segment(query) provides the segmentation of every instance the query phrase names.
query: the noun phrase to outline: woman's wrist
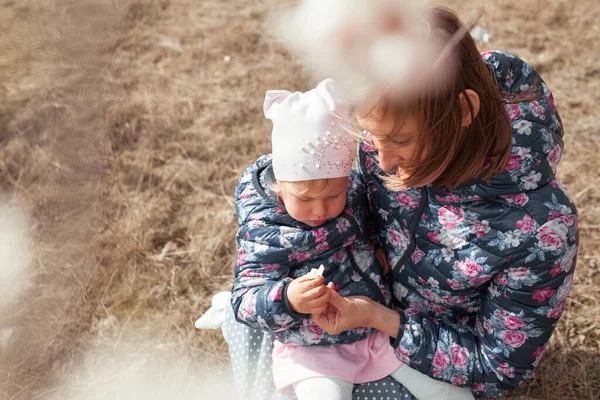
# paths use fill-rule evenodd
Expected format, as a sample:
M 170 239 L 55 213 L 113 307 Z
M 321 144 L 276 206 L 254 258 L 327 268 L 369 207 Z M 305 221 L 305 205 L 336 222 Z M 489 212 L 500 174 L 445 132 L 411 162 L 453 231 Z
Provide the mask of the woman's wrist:
M 383 332 L 393 338 L 396 338 L 400 329 L 401 318 L 399 313 L 381 304 L 373 302 L 373 308 L 369 327 L 376 329 Z

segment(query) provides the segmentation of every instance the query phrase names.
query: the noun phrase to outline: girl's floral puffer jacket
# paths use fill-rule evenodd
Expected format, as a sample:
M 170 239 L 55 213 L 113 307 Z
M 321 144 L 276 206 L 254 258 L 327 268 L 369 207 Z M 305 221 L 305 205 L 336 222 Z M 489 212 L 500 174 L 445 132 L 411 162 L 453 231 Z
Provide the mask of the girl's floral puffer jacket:
M 359 165 L 367 190 L 379 237 L 392 269 L 394 297 L 404 314 L 402 331 L 394 344 L 397 356 L 413 368 L 438 379 L 474 388 L 475 395 L 491 397 L 501 396 L 504 390 L 515 388 L 527 378 L 538 363 L 565 306 L 565 300 L 572 286 L 578 246 L 578 220 L 576 208 L 554 175 L 563 150 L 563 128 L 550 91 L 537 73 L 526 63 L 513 55 L 502 52 L 486 52 L 482 56 L 507 100 L 506 109 L 513 126 L 513 141 L 510 159 L 504 172 L 487 182 L 474 181 L 452 191 L 430 186 L 398 192 L 388 191 L 380 178 L 382 172 L 377 161 L 377 151 L 367 142 L 360 148 Z M 537 100 L 514 103 L 537 92 Z
M 318 268 L 322 263 L 325 267 L 325 283 L 334 282 L 336 290 L 343 296 L 362 295 L 387 305 L 391 299 L 391 295 L 382 276 L 380 266 L 374 256 L 374 247 L 366 230 L 365 211 L 366 197 L 360 179 L 354 170 L 349 178 L 346 208 L 340 216 L 316 228 L 312 228 L 291 218 L 274 193 L 264 186 L 265 175 L 272 175 L 271 156 L 262 156 L 244 172 L 236 188 L 235 197 L 239 228 L 236 238 L 238 254 L 232 291 L 232 306 L 237 320 L 250 326 L 275 333 L 276 339 L 284 343 L 303 345 L 323 345 L 354 342 L 366 338 L 373 331 L 365 328 L 351 330 L 337 335 L 328 335 L 307 315 L 297 314 L 288 305 L 286 290 L 292 280 L 308 273 L 311 268 Z

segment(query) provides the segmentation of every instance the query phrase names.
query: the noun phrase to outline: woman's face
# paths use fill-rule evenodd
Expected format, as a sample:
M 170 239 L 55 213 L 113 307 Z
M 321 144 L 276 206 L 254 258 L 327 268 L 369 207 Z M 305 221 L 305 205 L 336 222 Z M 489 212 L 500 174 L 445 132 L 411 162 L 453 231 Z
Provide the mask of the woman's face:
M 405 162 L 410 161 L 415 157 L 416 139 L 418 135 L 419 129 L 417 121 L 414 117 L 406 117 L 400 129 L 394 132 L 394 120 L 391 118 L 380 118 L 375 112 L 363 117 L 357 117 L 358 122 L 362 128 L 371 133 L 374 143 L 378 150 L 380 165 L 385 172 L 389 172 L 401 165 Z

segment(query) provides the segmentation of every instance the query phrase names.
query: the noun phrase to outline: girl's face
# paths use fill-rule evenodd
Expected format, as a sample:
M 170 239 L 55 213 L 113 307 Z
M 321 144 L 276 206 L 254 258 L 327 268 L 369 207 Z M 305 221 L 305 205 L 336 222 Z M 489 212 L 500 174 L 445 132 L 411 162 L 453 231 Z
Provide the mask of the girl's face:
M 308 191 L 304 191 L 302 183 L 285 182 L 281 182 L 281 195 L 288 213 L 291 217 L 312 227 L 316 227 L 323 224 L 329 220 L 340 215 L 345 206 L 348 181 L 347 177 L 332 179 L 332 183 L 328 186 L 326 190 L 322 190 L 317 186 Z
M 357 117 L 358 122 L 362 128 L 371 133 L 374 143 L 378 150 L 380 165 L 383 171 L 388 172 L 399 166 L 404 162 L 411 161 L 415 156 L 416 140 L 419 129 L 417 121 L 414 117 L 406 117 L 400 129 L 394 132 L 394 120 L 391 118 L 381 118 L 375 113 L 371 113 L 367 116 L 363 117 Z

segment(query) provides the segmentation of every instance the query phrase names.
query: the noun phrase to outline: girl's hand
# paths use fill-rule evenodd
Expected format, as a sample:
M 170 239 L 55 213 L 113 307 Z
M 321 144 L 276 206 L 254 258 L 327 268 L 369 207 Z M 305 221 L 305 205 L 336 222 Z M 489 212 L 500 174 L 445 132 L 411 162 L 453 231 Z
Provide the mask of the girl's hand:
M 324 279 L 322 276 L 314 279 L 306 275 L 293 280 L 289 285 L 287 289 L 287 293 L 288 301 L 293 311 L 302 314 L 320 314 L 327 310 L 331 291 L 327 287 L 323 285 Z
M 378 305 L 368 297 L 360 296 L 343 297 L 333 290 L 333 285 L 331 282 L 327 287 L 330 293 L 328 306 L 325 312 L 321 313 L 313 313 L 312 318 L 320 327 L 330 334 L 337 334 L 352 329 L 362 327 L 370 327 L 371 323 L 371 316 L 373 312 L 373 308 Z

